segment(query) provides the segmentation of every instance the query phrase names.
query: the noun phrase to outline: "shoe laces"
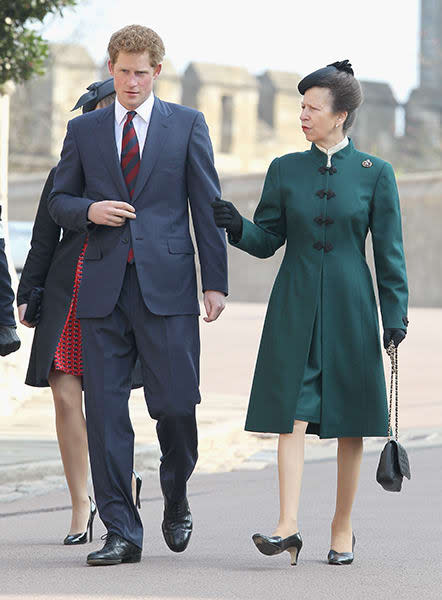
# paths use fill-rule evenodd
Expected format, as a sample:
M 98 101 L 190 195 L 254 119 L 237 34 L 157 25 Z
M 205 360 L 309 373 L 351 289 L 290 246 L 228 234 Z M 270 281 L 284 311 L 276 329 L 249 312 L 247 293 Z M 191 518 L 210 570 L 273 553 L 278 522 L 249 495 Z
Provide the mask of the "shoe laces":
M 178 518 L 183 516 L 187 514 L 188 510 L 188 507 L 187 502 L 179 502 L 175 503 L 172 503 L 168 506 L 167 511 L 168 516 L 174 518 Z
M 101 537 L 101 540 L 104 540 L 105 542 L 104 546 L 108 545 L 112 540 L 112 538 L 117 534 L 111 533 L 113 532 L 109 532 L 105 534 L 104 533 Z

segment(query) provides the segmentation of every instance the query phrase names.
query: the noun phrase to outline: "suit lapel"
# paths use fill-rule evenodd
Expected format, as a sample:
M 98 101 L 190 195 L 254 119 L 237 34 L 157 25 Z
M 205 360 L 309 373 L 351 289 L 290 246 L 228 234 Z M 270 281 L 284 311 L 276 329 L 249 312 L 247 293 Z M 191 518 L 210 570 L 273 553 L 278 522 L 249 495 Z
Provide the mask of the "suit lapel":
M 96 115 L 99 125 L 99 131 L 97 137 L 98 141 L 98 145 L 102 154 L 105 164 L 111 176 L 121 195 L 122 200 L 130 203 L 130 197 L 123 175 L 117 151 L 115 136 L 115 114 L 114 103 Z
M 156 97 L 155 100 L 144 147 L 139 171 L 132 201 L 134 203 L 146 184 L 156 163 L 170 130 L 169 124 L 167 120 L 170 116 L 172 112 L 168 106 Z

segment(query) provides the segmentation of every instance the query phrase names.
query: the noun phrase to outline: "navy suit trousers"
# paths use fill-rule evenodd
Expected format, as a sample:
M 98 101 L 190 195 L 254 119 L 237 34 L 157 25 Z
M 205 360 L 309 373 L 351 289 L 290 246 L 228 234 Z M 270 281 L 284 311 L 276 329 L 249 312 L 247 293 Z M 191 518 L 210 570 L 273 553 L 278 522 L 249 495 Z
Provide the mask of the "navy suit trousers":
M 148 310 L 141 295 L 135 264 L 127 266 L 121 293 L 116 307 L 108 317 L 81 319 L 83 345 L 85 402 L 90 459 L 96 500 L 101 518 L 109 532 L 114 532 L 142 548 L 143 532 L 141 520 L 132 498 L 131 483 L 133 465 L 134 435 L 128 409 L 132 371 L 138 353 L 141 361 L 146 401 L 150 416 L 157 420 L 157 432 L 162 454 L 160 470 L 160 480 L 163 493 L 170 502 L 179 502 L 186 494 L 186 483 L 194 469 L 197 459 L 197 431 L 194 406 L 200 402 L 199 385 L 199 361 L 200 347 L 198 315 L 157 316 Z

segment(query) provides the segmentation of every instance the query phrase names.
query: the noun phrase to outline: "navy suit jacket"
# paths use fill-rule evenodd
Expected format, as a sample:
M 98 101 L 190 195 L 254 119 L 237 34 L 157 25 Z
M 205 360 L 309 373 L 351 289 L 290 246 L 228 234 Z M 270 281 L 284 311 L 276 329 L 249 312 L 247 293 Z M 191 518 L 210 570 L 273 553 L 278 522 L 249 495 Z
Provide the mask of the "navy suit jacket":
M 219 181 L 214 165 L 213 152 L 207 126 L 202 113 L 190 108 L 155 99 L 133 198 L 131 200 L 123 177 L 116 147 L 114 105 L 79 116 L 68 123 L 67 132 L 48 205 L 52 218 L 63 228 L 89 232 L 89 241 L 85 257 L 77 311 L 78 318 L 99 318 L 109 315 L 116 305 L 122 285 L 130 243 L 134 251 L 136 268 L 143 298 L 150 311 L 158 315 L 199 314 L 194 256 L 195 252 L 189 230 L 189 204 L 191 212 L 200 261 L 203 290 L 215 290 L 227 293 L 227 260 L 225 232 L 214 224 L 211 204 L 220 191 Z M 128 220 L 121 228 L 90 224 L 87 217 L 89 205 L 101 200 L 118 200 L 133 204 L 136 210 L 136 220 Z
M 11 283 L 5 251 L 5 245 L 2 233 L 1 216 L 1 205 L 0 208 L 0 326 L 16 326 L 13 309 L 14 295 L 11 287 Z

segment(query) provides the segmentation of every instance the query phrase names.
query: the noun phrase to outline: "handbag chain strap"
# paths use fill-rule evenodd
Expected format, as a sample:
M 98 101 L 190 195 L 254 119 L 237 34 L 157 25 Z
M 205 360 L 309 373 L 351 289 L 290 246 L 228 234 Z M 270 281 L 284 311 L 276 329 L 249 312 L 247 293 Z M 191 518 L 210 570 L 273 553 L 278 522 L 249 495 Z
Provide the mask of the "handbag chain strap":
M 389 404 L 388 437 L 388 441 L 390 441 L 391 435 L 391 426 L 393 402 L 393 386 L 395 389 L 395 429 L 394 436 L 396 441 L 398 441 L 399 432 L 398 421 L 398 411 L 399 407 L 398 392 L 398 349 L 391 340 L 386 350 L 391 362 L 390 394 L 389 400 Z

